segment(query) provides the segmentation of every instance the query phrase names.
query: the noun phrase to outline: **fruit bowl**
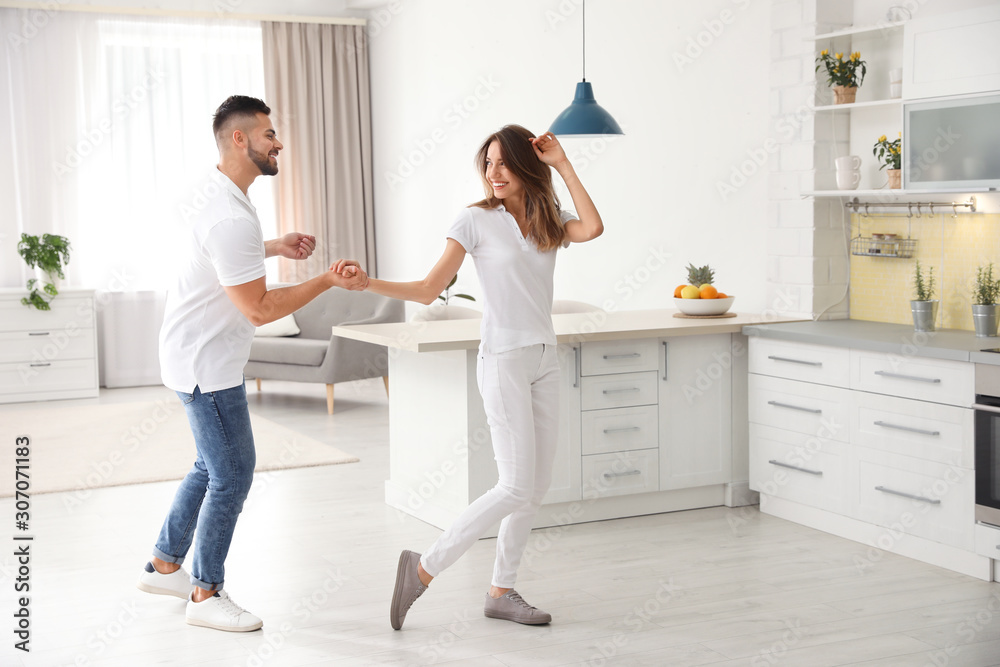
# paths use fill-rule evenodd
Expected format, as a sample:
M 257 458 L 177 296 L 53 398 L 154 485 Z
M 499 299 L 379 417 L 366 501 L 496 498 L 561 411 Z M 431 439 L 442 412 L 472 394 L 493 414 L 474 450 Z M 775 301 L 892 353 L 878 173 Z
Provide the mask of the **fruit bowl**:
M 725 298 L 713 299 L 692 299 L 674 298 L 675 303 L 678 310 L 687 315 L 721 315 L 727 312 L 731 307 L 735 299 L 734 295 Z

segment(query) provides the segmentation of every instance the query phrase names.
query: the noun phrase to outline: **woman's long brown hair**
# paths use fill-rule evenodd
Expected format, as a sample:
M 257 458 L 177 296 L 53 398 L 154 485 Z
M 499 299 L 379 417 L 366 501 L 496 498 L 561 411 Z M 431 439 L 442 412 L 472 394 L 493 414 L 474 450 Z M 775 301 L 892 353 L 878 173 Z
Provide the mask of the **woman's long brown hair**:
M 486 198 L 469 206 L 487 209 L 497 208 L 503 201 L 494 196 L 492 187 L 486 175 L 486 163 L 489 146 L 495 141 L 499 142 L 501 153 L 506 167 L 521 181 L 525 194 L 525 214 L 528 226 L 528 238 L 534 241 L 540 251 L 546 252 L 557 248 L 564 242 L 565 230 L 559 214 L 560 203 L 553 189 L 550 167 L 538 159 L 530 140 L 536 136 L 522 126 L 511 124 L 490 135 L 482 144 L 475 157 L 476 165 L 482 179 Z

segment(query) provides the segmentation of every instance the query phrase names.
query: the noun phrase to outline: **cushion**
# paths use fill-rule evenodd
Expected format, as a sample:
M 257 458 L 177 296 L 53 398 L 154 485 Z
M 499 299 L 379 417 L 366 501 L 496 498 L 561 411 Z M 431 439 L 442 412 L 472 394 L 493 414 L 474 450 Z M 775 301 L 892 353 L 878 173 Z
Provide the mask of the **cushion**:
M 299 334 L 300 330 L 292 314 L 290 314 L 279 319 L 256 328 L 254 335 L 258 337 L 273 337 L 294 336 Z
M 322 364 L 329 346 L 329 340 L 323 341 L 312 339 L 273 337 L 254 338 L 251 347 L 249 361 L 311 366 L 318 366 Z

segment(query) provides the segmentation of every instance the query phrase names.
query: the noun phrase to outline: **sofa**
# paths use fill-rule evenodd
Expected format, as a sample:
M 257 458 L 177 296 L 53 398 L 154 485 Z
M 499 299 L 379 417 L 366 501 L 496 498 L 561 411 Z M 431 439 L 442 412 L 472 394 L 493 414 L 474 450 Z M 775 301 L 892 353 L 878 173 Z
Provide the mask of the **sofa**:
M 301 333 L 291 336 L 255 337 L 251 346 L 249 361 L 244 370 L 244 377 L 256 379 L 258 392 L 261 390 L 261 380 L 275 380 L 325 383 L 327 390 L 327 406 L 329 415 L 333 413 L 335 383 L 378 377 L 383 377 L 388 392 L 388 356 L 386 347 L 333 336 L 330 328 L 335 325 L 366 324 L 404 321 L 404 302 L 367 292 L 352 292 L 334 288 L 325 292 L 294 313 L 294 321 Z

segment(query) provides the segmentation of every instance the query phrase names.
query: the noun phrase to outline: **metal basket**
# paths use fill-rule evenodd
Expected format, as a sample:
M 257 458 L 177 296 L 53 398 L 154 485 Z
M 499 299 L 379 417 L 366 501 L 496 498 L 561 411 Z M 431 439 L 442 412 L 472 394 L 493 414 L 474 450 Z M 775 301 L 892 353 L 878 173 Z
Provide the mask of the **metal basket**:
M 880 239 L 858 236 L 851 240 L 851 255 L 879 257 L 904 258 L 912 258 L 916 248 L 917 240 L 908 238 Z

